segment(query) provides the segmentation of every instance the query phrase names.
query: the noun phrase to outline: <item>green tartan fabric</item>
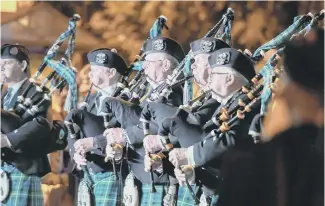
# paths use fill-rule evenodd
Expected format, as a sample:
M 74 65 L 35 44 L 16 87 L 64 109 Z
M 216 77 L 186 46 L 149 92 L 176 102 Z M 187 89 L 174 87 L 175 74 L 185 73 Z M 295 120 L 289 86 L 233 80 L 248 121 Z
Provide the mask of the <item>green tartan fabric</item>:
M 142 184 L 139 196 L 140 196 L 140 206 L 162 206 L 163 204 L 163 199 L 165 195 L 167 192 L 168 187 L 166 183 L 166 185 L 155 185 L 156 190 L 158 190 L 154 193 L 151 193 L 151 185 L 149 184 Z
M 5 164 L 0 168 L 7 172 L 10 180 L 10 192 L 6 200 L 1 203 L 2 206 L 43 206 L 44 204 L 43 194 L 41 188 L 41 181 L 39 177 L 35 176 L 27 176 L 19 171 L 18 169 L 11 165 Z
M 119 180 L 116 180 L 113 172 L 101 172 L 96 174 L 90 173 L 91 178 L 93 181 L 92 189 L 94 196 L 95 205 L 98 206 L 120 206 L 121 204 L 123 195 L 122 194 L 122 186 Z
M 177 205 L 178 206 L 194 206 L 195 204 L 195 202 L 187 186 L 179 186 L 178 190 Z M 195 185 L 191 185 L 195 193 L 199 187 Z
M 185 186 L 181 187 L 181 185 L 178 189 L 177 206 L 195 206 L 195 202 L 188 188 Z M 210 206 L 217 206 L 218 195 L 215 195 L 211 197 L 211 201 Z M 197 185 L 192 185 L 192 187 L 195 193 L 199 189 Z M 200 200 L 200 197 L 197 198 Z

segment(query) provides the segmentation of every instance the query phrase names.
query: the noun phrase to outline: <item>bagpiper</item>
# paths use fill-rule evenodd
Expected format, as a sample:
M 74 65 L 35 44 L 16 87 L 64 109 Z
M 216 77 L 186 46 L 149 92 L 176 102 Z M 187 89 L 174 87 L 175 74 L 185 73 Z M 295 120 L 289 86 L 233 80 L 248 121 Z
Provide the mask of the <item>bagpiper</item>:
M 28 120 L 23 118 L 21 122 L 14 121 L 9 123 L 11 117 L 17 117 L 17 114 L 14 114 L 17 103 L 17 99 L 27 88 L 30 83 L 29 79 L 30 75 L 30 60 L 29 53 L 26 47 L 19 45 L 6 44 L 1 47 L 1 74 L 3 79 L 4 77 L 8 86 L 7 91 L 3 93 L 1 115 L 2 126 L 5 125 L 15 124 L 13 127 L 1 127 L 1 205 L 20 206 L 31 206 L 44 205 L 43 194 L 41 188 L 41 177 L 50 172 L 50 166 L 47 157 L 47 152 L 43 150 L 41 145 L 47 146 L 51 132 L 52 124 L 51 120 L 47 119 L 49 106 L 51 102 L 49 101 L 42 105 L 36 113 Z M 34 83 L 28 91 L 26 97 L 31 97 L 36 91 L 36 87 Z M 39 92 L 34 96 L 33 100 L 40 101 L 43 97 L 44 92 Z M 15 128 L 14 130 L 4 131 L 7 128 Z
M 144 61 L 143 65 L 144 73 L 149 84 L 148 90 L 142 99 L 140 105 L 134 105 L 120 104 L 117 110 L 112 109 L 119 122 L 122 124 L 121 128 L 114 128 L 106 130 L 105 133 L 108 142 L 106 152 L 109 157 L 114 158 L 116 153 L 120 154 L 121 149 L 111 146 L 116 144 L 128 147 L 128 153 L 127 157 L 131 172 L 127 178 L 124 192 L 125 204 L 130 205 L 135 205 L 138 203 L 141 205 L 162 205 L 164 196 L 167 191 L 169 182 L 169 173 L 161 165 L 156 168 L 152 174 L 152 179 L 149 174 L 144 171 L 144 162 L 145 152 L 142 144 L 144 136 L 143 128 L 139 120 L 142 109 L 150 102 L 153 92 L 163 86 L 167 78 L 184 58 L 185 56 L 183 49 L 177 42 L 171 39 L 163 37 L 156 37 L 158 38 L 149 39 L 144 43 L 143 48 Z M 182 104 L 182 89 L 179 87 L 175 87 L 166 99 L 166 103 L 174 106 L 178 106 Z M 157 184 L 155 193 L 151 193 L 151 182 L 152 180 Z M 154 123 L 152 127 L 151 133 L 155 134 L 158 130 Z M 116 104 L 115 100 L 109 100 L 105 103 L 109 105 Z
M 89 52 L 87 56 L 91 69 L 89 75 L 91 83 L 95 88 L 96 93 L 88 96 L 83 108 L 74 109 L 65 117 L 65 123 L 69 132 L 68 144 L 70 154 L 76 166 L 80 171 L 74 170 L 79 177 L 82 177 L 79 187 L 78 194 L 78 205 L 121 205 L 122 197 L 122 183 L 118 179 L 123 180 L 128 169 L 123 163 L 117 164 L 116 167 L 121 168 L 120 173 L 116 175 L 113 171 L 114 165 L 109 162 L 105 162 L 105 157 L 106 139 L 103 135 L 105 128 L 102 114 L 100 109 L 105 99 L 105 98 L 114 96 L 121 78 L 126 74 L 128 68 L 123 58 L 117 53 L 116 49 L 101 48 Z M 84 190 L 85 183 L 89 190 Z M 73 132 L 69 129 L 72 125 Z

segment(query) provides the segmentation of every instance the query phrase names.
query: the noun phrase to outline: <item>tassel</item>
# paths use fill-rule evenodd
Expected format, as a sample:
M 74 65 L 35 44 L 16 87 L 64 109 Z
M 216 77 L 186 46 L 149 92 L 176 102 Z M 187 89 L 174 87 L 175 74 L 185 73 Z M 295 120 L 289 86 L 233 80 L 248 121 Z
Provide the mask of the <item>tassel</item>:
M 138 206 L 139 204 L 139 198 L 138 189 L 136 185 L 134 183 L 134 176 L 132 172 L 126 177 L 125 184 L 123 194 L 123 201 L 124 205 L 133 206 Z

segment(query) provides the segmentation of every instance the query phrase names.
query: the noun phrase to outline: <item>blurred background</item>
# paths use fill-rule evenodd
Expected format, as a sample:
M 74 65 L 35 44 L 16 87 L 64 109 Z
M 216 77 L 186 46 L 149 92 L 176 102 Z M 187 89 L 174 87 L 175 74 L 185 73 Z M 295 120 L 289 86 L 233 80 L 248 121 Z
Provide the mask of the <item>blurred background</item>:
M 87 52 L 101 47 L 116 48 L 128 63 L 132 63 L 139 51 L 143 42 L 148 38 L 150 28 L 158 16 L 163 15 L 168 18 L 167 24 L 170 30 L 163 30 L 163 35 L 174 39 L 182 44 L 185 51 L 189 51 L 189 43 L 201 37 L 220 20 L 223 13 L 230 7 L 234 9 L 235 15 L 232 31 L 232 41 L 233 47 L 243 50 L 248 49 L 252 52 L 264 43 L 270 40 L 292 23 L 295 16 L 312 12 L 318 12 L 324 8 L 324 1 L 264 1 L 250 2 L 240 1 L 233 2 L 223 1 L 214 2 L 197 1 L 193 2 L 179 1 L 162 2 L 158 1 L 125 2 L 73 1 L 68 2 L 52 1 L 43 2 L 37 1 L 1 1 L 1 44 L 8 43 L 18 43 L 27 47 L 31 51 L 32 65 L 32 74 L 42 62 L 47 50 L 67 27 L 69 18 L 76 12 L 80 15 L 82 20 L 78 22 L 75 50 L 72 60 L 73 65 L 77 68 L 78 72 L 77 80 L 80 98 L 86 93 L 89 87 L 88 73 L 89 69 L 86 57 Z M 42 187 L 45 199 L 45 206 L 52 206 L 57 205 L 64 206 L 72 205 L 75 190 L 75 179 L 67 173 L 68 155 L 63 150 L 48 155 L 51 163 L 52 172 L 44 177 Z M 64 118 L 63 106 L 67 91 L 63 90 L 61 94 L 55 94 L 52 98 L 54 118 L 60 120 Z M 262 66 L 262 62 L 256 67 L 257 71 Z M 51 70 L 48 68 L 44 75 Z

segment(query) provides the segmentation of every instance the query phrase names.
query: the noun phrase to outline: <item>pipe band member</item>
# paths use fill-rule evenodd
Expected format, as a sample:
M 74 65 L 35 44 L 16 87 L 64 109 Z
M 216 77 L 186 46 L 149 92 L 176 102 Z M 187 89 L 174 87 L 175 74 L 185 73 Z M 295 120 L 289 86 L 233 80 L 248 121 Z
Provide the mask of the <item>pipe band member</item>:
M 105 155 L 106 139 L 103 135 L 105 127 L 101 110 L 102 105 L 105 98 L 112 97 L 116 90 L 120 79 L 127 71 L 127 65 L 124 60 L 115 49 L 101 48 L 92 51 L 88 53 L 87 57 L 91 67 L 89 75 L 90 81 L 94 86 L 96 93 L 89 96 L 87 109 L 75 109 L 70 112 L 65 119 L 65 123 L 73 123 L 76 133 L 81 134 L 80 139 L 75 139 L 71 134 L 68 140 L 68 145 L 70 154 L 77 166 L 74 171 L 77 176 L 82 177 L 80 181 L 86 181 L 89 177 L 92 181 L 90 186 L 95 205 L 121 205 L 122 200 L 121 191 L 122 186 L 120 181 L 117 181 L 113 171 L 113 166 L 111 162 L 105 162 Z M 122 162 L 121 164 L 117 164 L 117 167 L 121 169 L 118 175 L 120 180 L 124 180 L 128 170 L 126 165 Z M 90 177 L 83 173 L 82 171 L 78 172 L 83 166 L 87 167 Z M 119 123 L 112 119 L 110 123 L 114 125 Z M 81 189 L 78 195 L 82 200 Z
M 123 128 L 113 128 L 105 131 L 108 143 L 109 141 L 111 143 L 107 145 L 116 144 L 124 145 L 127 143 L 133 147 L 129 149 L 128 163 L 129 163 L 131 169 L 133 181 L 129 181 L 136 185 L 139 191 L 124 191 L 124 196 L 131 196 L 134 201 L 133 203 L 127 202 L 131 205 L 135 204 L 134 202 L 139 202 L 140 205 L 162 205 L 163 203 L 164 195 L 167 191 L 170 177 L 172 170 L 170 170 L 170 164 L 165 167 L 160 167 L 155 170 L 154 168 L 153 177 L 154 181 L 156 184 L 157 193 L 151 193 L 151 182 L 149 173 L 144 171 L 144 163 L 145 151 L 143 147 L 143 143 L 144 135 L 142 125 L 139 119 L 142 109 L 147 105 L 150 100 L 150 95 L 154 89 L 158 89 L 163 86 L 167 78 L 185 57 L 184 51 L 183 50 L 179 43 L 171 39 L 163 37 L 157 37 L 159 38 L 149 39 L 145 42 L 143 47 L 144 53 L 144 60 L 143 69 L 150 86 L 148 88 L 147 92 L 143 97 L 140 105 L 134 105 L 131 107 L 125 104 L 118 107 L 118 110 L 112 109 L 115 113 L 116 117 L 121 124 Z M 178 107 L 182 104 L 182 88 L 175 88 L 167 98 L 167 104 Z M 150 125 L 150 134 L 157 134 L 157 124 L 153 121 Z M 111 156 L 114 156 L 115 151 L 111 147 L 108 150 Z M 140 193 L 139 197 L 135 197 L 138 192 Z
M 40 149 L 41 145 L 47 145 L 49 140 L 52 124 L 51 120 L 47 119 L 48 111 L 51 102 L 49 101 L 41 106 L 36 114 L 30 120 L 23 119 L 21 124 L 19 124 L 12 131 L 1 128 L 1 201 L 2 205 L 19 206 L 39 206 L 44 205 L 43 194 L 41 190 L 41 177 L 50 172 L 50 166 L 48 161 L 47 154 L 44 150 Z M 21 95 L 29 85 L 30 69 L 29 70 L 30 60 L 29 53 L 26 47 L 19 45 L 4 44 L 1 48 L 1 58 L 0 62 L 1 68 L 1 75 L 5 76 L 6 81 L 8 88 L 6 92 L 2 92 L 2 99 L 3 109 L 0 110 L 12 117 L 14 114 L 5 110 L 11 110 L 15 105 L 17 101 L 17 97 Z M 36 90 L 36 86 L 34 84 L 27 94 L 27 98 L 32 96 Z M 10 118 L 6 118 L 5 115 L 1 115 L 1 121 L 5 124 L 9 124 Z M 39 102 L 43 97 L 43 93 L 38 93 L 34 98 Z

